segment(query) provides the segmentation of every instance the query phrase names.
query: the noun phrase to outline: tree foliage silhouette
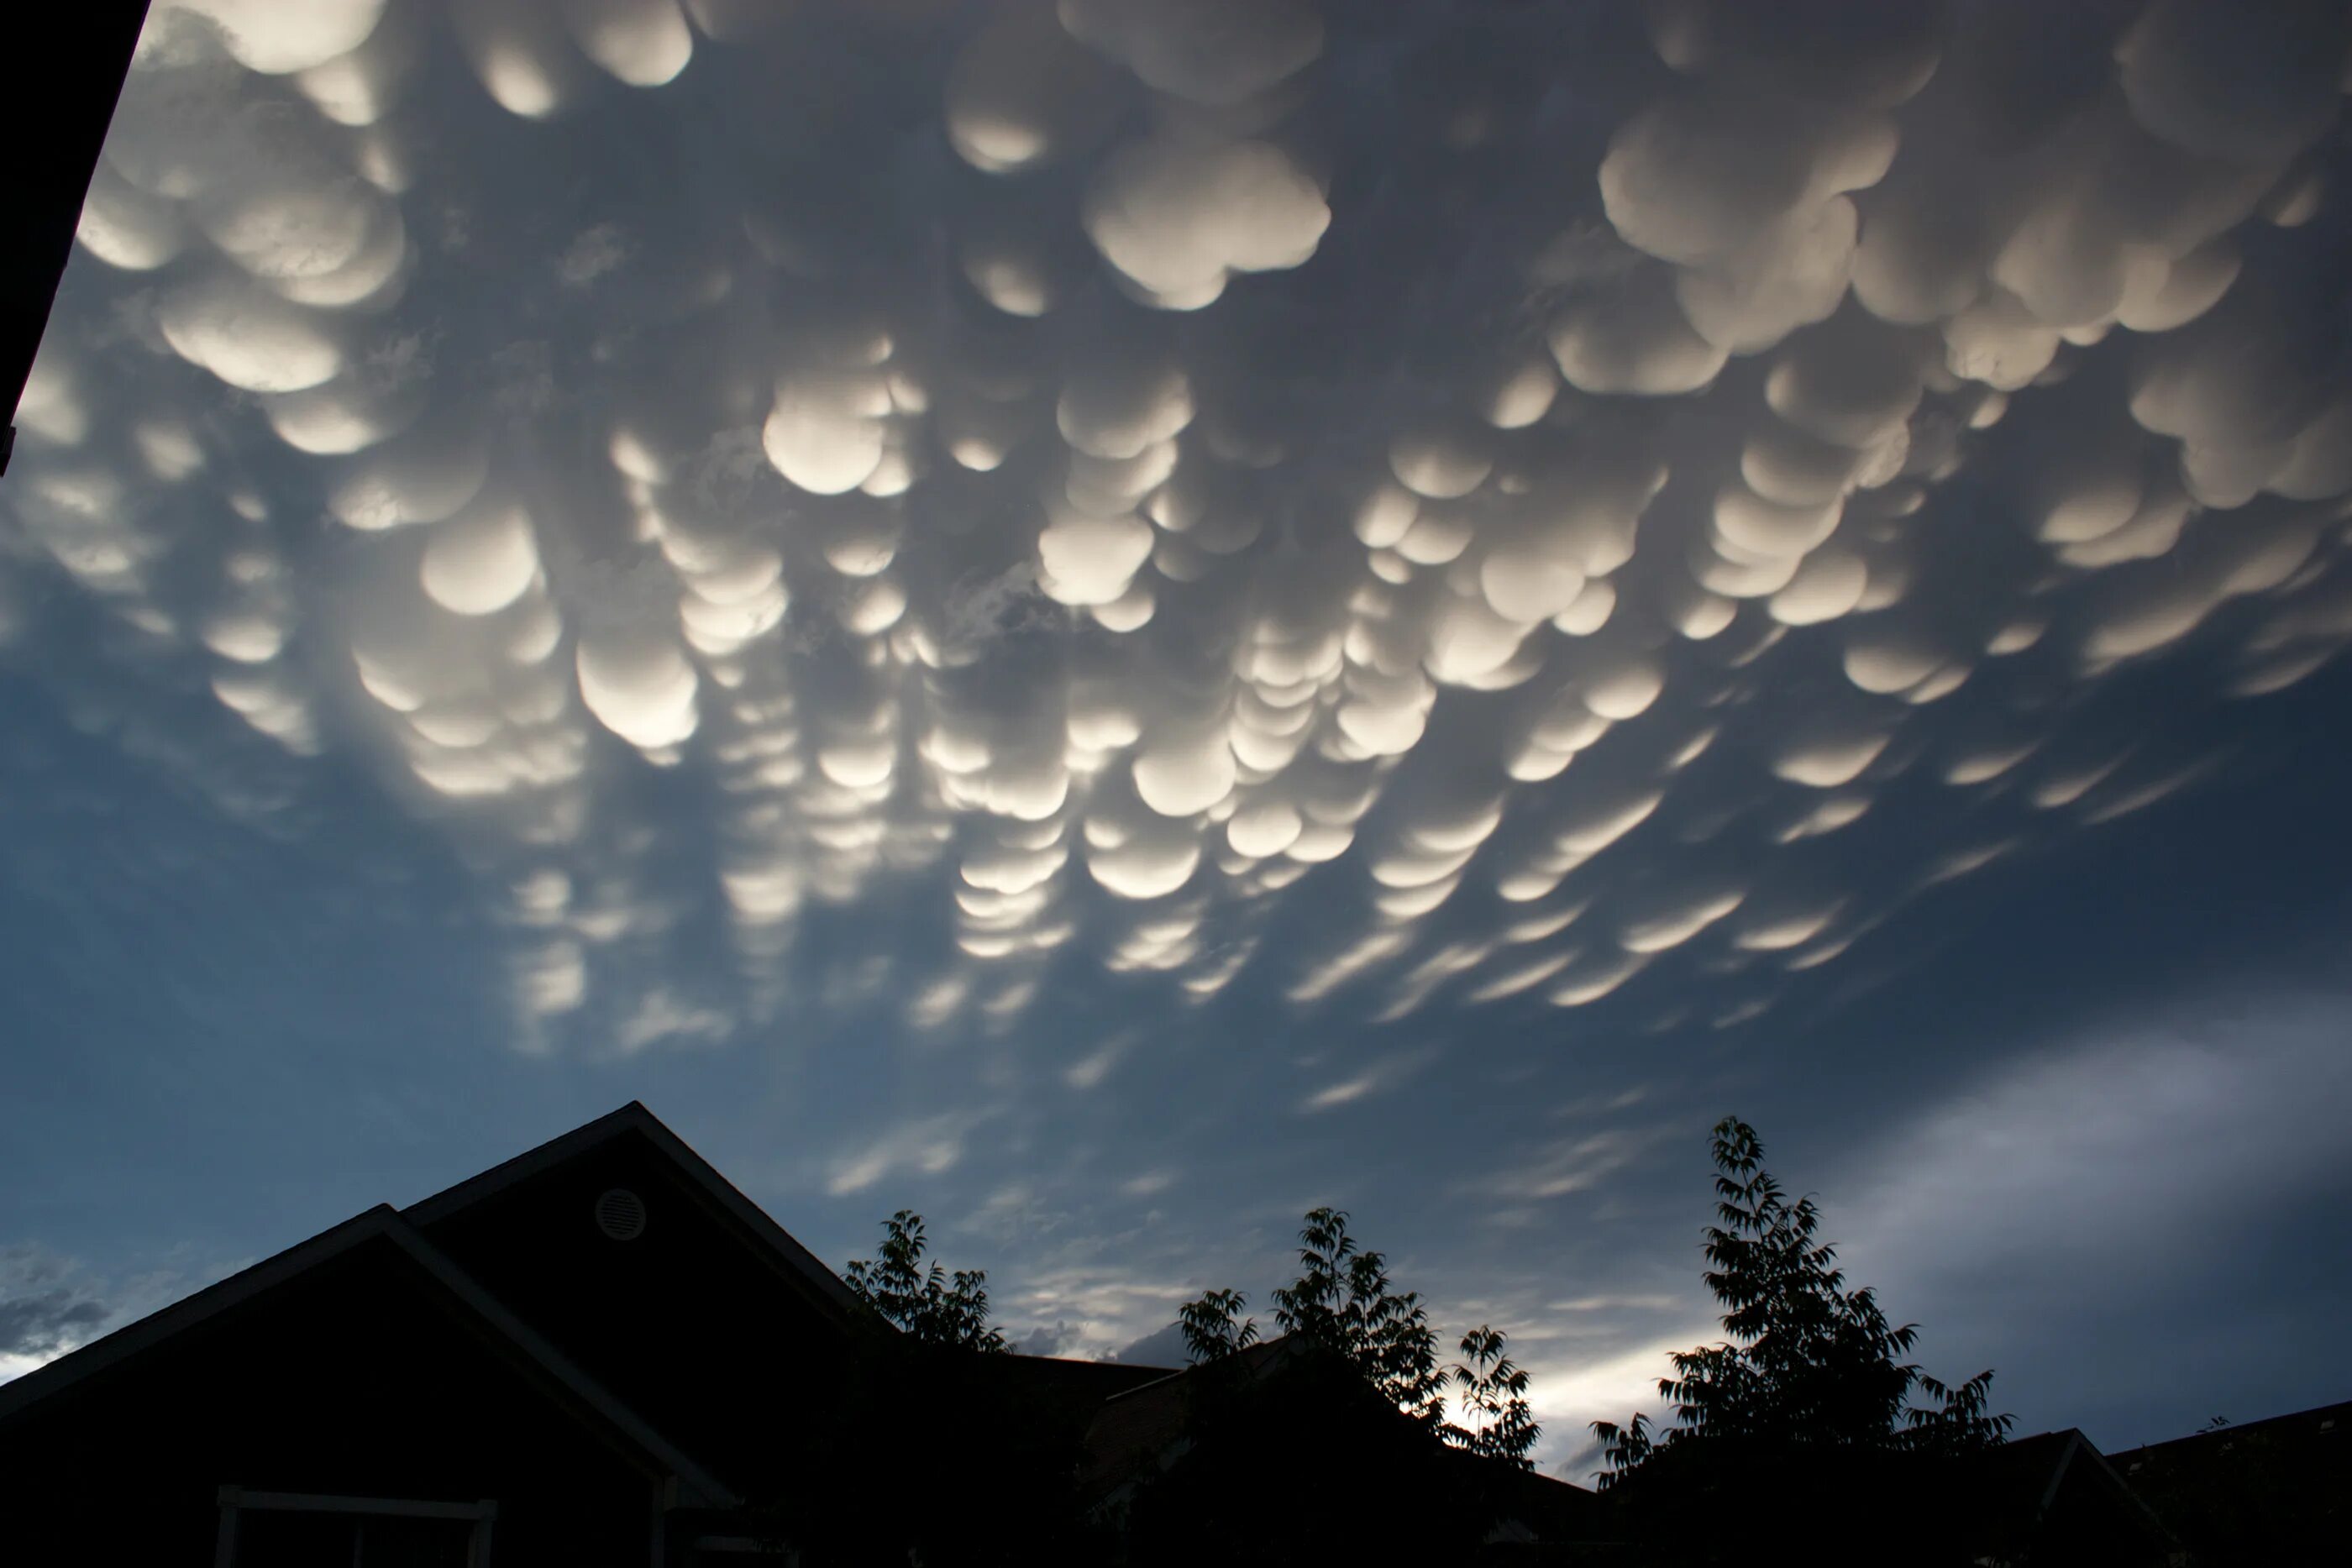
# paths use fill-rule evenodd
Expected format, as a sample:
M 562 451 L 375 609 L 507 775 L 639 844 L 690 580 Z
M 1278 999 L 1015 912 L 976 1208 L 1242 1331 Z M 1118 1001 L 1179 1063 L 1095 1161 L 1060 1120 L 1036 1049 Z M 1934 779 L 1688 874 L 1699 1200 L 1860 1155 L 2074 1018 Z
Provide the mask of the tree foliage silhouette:
M 1383 1254 L 1362 1249 L 1349 1232 L 1347 1213 L 1326 1207 L 1307 1212 L 1300 1232 L 1299 1273 L 1291 1284 L 1273 1291 L 1276 1320 L 1282 1330 L 1337 1353 L 1386 1398 L 1449 1444 L 1529 1468 L 1528 1454 L 1540 1433 L 1525 1398 L 1528 1378 L 1507 1358 L 1502 1332 L 1483 1324 L 1460 1342 L 1466 1363 L 1441 1368 L 1437 1334 L 1417 1292 L 1395 1291 Z M 1180 1309 L 1180 1321 L 1191 1361 L 1211 1364 L 1258 1343 L 1256 1320 L 1241 1317 L 1247 1300 L 1238 1290 L 1213 1290 Z M 1448 1420 L 1446 1393 L 1450 1382 L 1461 1390 L 1465 1423 Z
M 912 1210 L 900 1210 L 884 1223 L 886 1236 L 877 1260 L 851 1261 L 845 1275 L 851 1289 L 885 1318 L 922 1343 L 956 1344 L 990 1353 L 1007 1349 L 1003 1333 L 987 1322 L 990 1310 L 985 1270 L 957 1270 L 950 1276 L 937 1260 L 922 1268 L 927 1243 L 922 1218 Z
M 1180 1322 L 1190 1361 L 1197 1364 L 1214 1362 L 1258 1343 L 1259 1332 L 1255 1319 L 1239 1318 L 1247 1298 L 1238 1290 L 1212 1290 L 1180 1309 Z
M 1663 1450 L 1706 1438 L 1747 1439 L 1798 1445 L 1962 1452 L 2000 1442 L 2013 1417 L 1986 1414 L 1991 1371 L 1949 1386 L 1900 1359 L 1916 1339 L 1916 1324 L 1890 1325 L 1869 1287 L 1848 1291 L 1832 1246 L 1819 1240 L 1821 1216 L 1810 1195 L 1791 1202 L 1762 1165 L 1764 1146 L 1752 1127 L 1727 1117 L 1712 1130 L 1718 1223 L 1706 1228 L 1706 1285 L 1723 1305 L 1726 1342 L 1673 1354 L 1674 1376 L 1659 1380 L 1660 1395 L 1673 1403 L 1675 1425 L 1659 1432 L 1638 1413 L 1627 1426 L 1593 1422 L 1606 1468 L 1595 1479 L 1605 1490 L 1648 1464 Z M 1935 1403 L 1914 1406 L 1915 1391 Z
M 1447 1427 L 1447 1440 L 1475 1454 L 1509 1462 L 1522 1469 L 1533 1469 L 1531 1451 L 1540 1434 L 1540 1425 L 1534 1421 L 1526 1395 L 1530 1379 L 1506 1354 L 1503 1332 L 1483 1324 L 1465 1334 L 1459 1347 L 1466 1361 L 1455 1364 L 1451 1370 L 1466 1422 Z
M 1376 1388 L 1398 1406 L 1435 1431 L 1444 1425 L 1445 1376 L 1439 1367 L 1436 1333 L 1416 1291 L 1394 1292 L 1382 1253 L 1360 1249 L 1347 1230 L 1348 1214 L 1327 1207 L 1307 1213 L 1300 1236 L 1301 1273 L 1292 1285 L 1274 1291 L 1277 1321 L 1287 1333 L 1300 1334 L 1339 1352 L 1356 1364 Z
M 1138 1482 L 1127 1517 L 1120 1560 L 1134 1568 L 1201 1568 L 1202 1564 L 1460 1563 L 1480 1561 L 1480 1542 L 1521 1493 L 1496 1481 L 1495 1470 L 1450 1453 L 1390 1406 L 1350 1359 L 1310 1341 L 1286 1360 L 1281 1376 L 1260 1378 L 1214 1375 L 1222 1363 L 1209 1363 L 1195 1375 L 1183 1427 L 1188 1444 L 1171 1463 L 1152 1465 Z

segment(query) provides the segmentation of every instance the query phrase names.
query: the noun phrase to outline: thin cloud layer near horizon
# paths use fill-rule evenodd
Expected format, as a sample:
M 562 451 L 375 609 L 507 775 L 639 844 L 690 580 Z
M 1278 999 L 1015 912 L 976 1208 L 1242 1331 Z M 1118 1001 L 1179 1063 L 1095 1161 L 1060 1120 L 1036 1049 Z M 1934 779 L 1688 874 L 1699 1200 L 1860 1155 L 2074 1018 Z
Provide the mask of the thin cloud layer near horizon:
M 2328 1328 L 2346 1292 L 2347 674 L 2352 618 L 2351 14 L 2334 5 L 1809 5 L 704 0 L 158 0 L 131 68 L 0 483 L 0 861 L 14 1111 L 0 1164 L 0 1374 L 19 1370 L 380 1198 L 405 1201 L 638 1096 L 832 1262 L 871 1252 L 879 1214 L 916 1207 L 1026 1349 L 1168 1360 L 1175 1305 L 1226 1283 L 1265 1309 L 1303 1208 L 1338 1203 L 1454 1335 L 1491 1319 L 1534 1373 L 1547 1467 L 1580 1460 L 1589 1421 L 1654 1407 L 1662 1352 L 1714 1335 L 1698 1274 L 1708 1124 L 1744 1113 L 1938 1371 L 1990 1365 L 2022 1429 L 2082 1424 L 2108 1447 L 2344 1396 L 2352 1361 Z

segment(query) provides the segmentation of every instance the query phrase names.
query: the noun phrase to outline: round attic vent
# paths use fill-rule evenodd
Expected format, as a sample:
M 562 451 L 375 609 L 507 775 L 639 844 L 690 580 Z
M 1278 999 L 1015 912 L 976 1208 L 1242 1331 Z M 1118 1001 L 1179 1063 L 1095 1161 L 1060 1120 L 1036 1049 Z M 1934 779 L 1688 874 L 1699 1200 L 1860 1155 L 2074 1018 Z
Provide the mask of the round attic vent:
M 643 1234 L 646 1222 L 646 1210 L 643 1199 L 633 1191 L 624 1188 L 614 1188 L 604 1192 L 595 1202 L 595 1218 L 598 1228 L 610 1239 L 618 1241 L 634 1240 Z

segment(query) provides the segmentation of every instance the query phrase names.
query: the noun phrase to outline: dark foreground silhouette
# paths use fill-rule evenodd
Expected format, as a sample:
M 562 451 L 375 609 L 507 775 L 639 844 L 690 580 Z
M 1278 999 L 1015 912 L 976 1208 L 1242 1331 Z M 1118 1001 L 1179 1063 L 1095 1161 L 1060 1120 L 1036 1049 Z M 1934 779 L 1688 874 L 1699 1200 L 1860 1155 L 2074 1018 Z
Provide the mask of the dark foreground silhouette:
M 835 1275 L 636 1103 L 417 1204 L 379 1207 L 0 1388 L 0 1562 L 206 1562 L 226 1568 L 304 1564 L 826 1564 L 1857 1562 L 2132 1564 L 2305 1561 L 2340 1535 L 2344 1445 L 2327 1411 L 2160 1444 L 2112 1465 L 2076 1432 L 2004 1441 L 1979 1379 L 1948 1389 L 1895 1359 L 1908 1341 L 1836 1277 L 1808 1205 L 1780 1200 L 1745 1128 L 1717 1128 L 1719 1178 L 1737 1185 L 1709 1246 L 1729 1339 L 1679 1365 L 1666 1428 L 1624 1427 L 1601 1490 L 1528 1471 L 1523 1382 L 1490 1328 L 1462 1335 L 1463 1361 L 1441 1372 L 1428 1315 L 1328 1209 L 1307 1217 L 1298 1280 L 1273 1293 L 1283 1334 L 1261 1341 L 1237 1291 L 1210 1292 L 1183 1318 L 1197 1364 L 1170 1369 L 1010 1354 L 988 1322 L 985 1276 L 924 1265 L 919 1217 L 896 1217 L 881 1260 Z

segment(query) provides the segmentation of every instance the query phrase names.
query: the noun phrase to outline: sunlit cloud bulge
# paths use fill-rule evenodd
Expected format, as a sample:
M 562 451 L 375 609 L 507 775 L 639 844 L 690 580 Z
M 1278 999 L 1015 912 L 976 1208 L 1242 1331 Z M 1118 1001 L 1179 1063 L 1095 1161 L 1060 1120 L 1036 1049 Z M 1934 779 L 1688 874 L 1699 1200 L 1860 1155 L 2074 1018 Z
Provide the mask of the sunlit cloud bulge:
M 2253 700 L 2307 676 L 2352 637 L 2342 497 L 2352 489 L 2352 402 L 2304 323 L 2294 233 L 2326 199 L 2311 153 L 2337 114 L 2344 32 L 2293 9 L 2157 5 L 2127 26 L 2029 25 L 2083 71 L 2024 75 L 2007 8 L 1807 35 L 1706 4 L 1651 6 L 1642 69 L 1580 65 L 1581 23 L 1542 7 L 1325 19 L 1297 5 L 885 6 L 859 21 L 714 0 L 474 5 L 174 2 L 155 7 L 86 209 L 71 282 L 25 402 L 23 469 L 8 487 L 7 627 L 18 659 L 73 627 L 114 679 L 169 688 L 191 727 L 245 728 L 311 767 L 347 757 L 458 845 L 506 920 L 522 1040 L 546 1046 L 600 992 L 637 1045 L 767 1017 L 807 912 L 890 893 L 946 937 L 910 987 L 912 1027 L 1022 1016 L 1058 964 L 1097 965 L 1204 999 L 1258 967 L 1295 1002 L 1402 1018 L 1436 997 L 1584 1008 L 1662 970 L 1701 971 L 1728 1028 L 1929 886 L 2192 781 L 2197 758 L 2101 729 L 2102 688 L 2159 660 L 2200 700 Z M 649 994 L 668 946 L 706 941 L 713 907 L 734 967 L 691 1001 Z M 1865 890 L 1836 869 L 1896 789 L 1915 801 Z M 1297 900 L 1317 918 L 1276 948 L 1260 934 Z M 2236 600 L 2228 639 L 2197 633 Z
M 328 777 L 365 779 L 467 866 L 501 933 L 519 1045 L 540 1051 L 730 1040 L 813 1001 L 797 956 L 823 922 L 886 910 L 891 939 L 856 984 L 919 1036 L 1017 1031 L 1081 978 L 1155 1019 L 1246 987 L 1277 1008 L 1389 1024 L 1463 1008 L 1708 1031 L 1751 1030 L 1862 940 L 1956 880 L 2195 788 L 2222 764 L 2210 716 L 2305 681 L 2352 641 L 2352 389 L 2319 313 L 2342 307 L 2324 254 L 2352 13 L 2334 5 L 1892 6 L 1870 15 L 1686 0 L 1640 6 L 1147 3 L 770 5 L 749 0 L 158 0 L 121 99 L 0 496 L 0 659 L 126 751 L 167 758 L 226 811 L 255 818 Z M 822 1180 L 836 1195 L 953 1164 L 982 1106 L 839 1149 Z M 1409 1080 L 1423 1059 L 1390 1044 L 1298 1089 L 1297 1112 L 1331 1114 Z M 1066 1069 L 1072 1092 L 1117 1083 L 1139 1044 L 1092 1038 Z M 1564 1148 L 1520 1184 L 1531 1202 L 1601 1153 Z

